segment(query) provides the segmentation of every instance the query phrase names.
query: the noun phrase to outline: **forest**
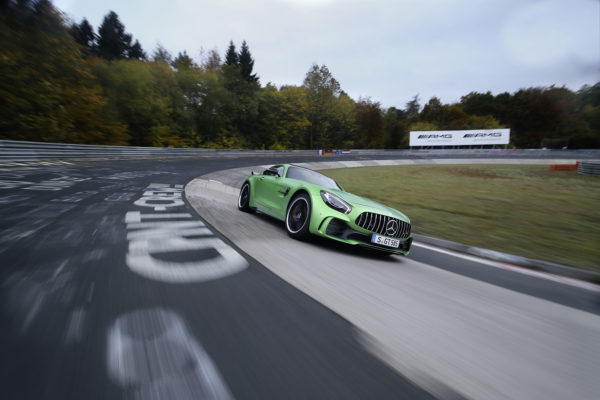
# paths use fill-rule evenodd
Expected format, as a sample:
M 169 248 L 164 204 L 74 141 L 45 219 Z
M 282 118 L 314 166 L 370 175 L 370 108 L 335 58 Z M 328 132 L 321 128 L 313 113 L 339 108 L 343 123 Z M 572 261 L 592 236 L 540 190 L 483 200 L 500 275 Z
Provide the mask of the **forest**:
M 186 51 L 173 55 L 160 45 L 149 55 L 127 30 L 115 12 L 109 11 L 97 30 L 85 19 L 78 23 L 71 21 L 48 0 L 0 0 L 0 139 L 90 144 L 147 146 L 258 149 L 297 149 L 352 148 L 407 149 L 410 130 L 444 130 L 510 128 L 512 148 L 600 148 L 600 82 L 583 86 L 577 91 L 555 86 L 523 88 L 513 93 L 467 93 L 455 104 L 444 104 L 435 96 L 423 104 L 417 94 L 405 105 L 386 108 L 371 98 L 351 99 L 325 65 L 309 65 L 302 86 L 262 84 L 254 69 L 254 61 L 248 43 L 230 43 L 222 57 L 216 49 L 204 52 L 201 60 L 195 61 Z

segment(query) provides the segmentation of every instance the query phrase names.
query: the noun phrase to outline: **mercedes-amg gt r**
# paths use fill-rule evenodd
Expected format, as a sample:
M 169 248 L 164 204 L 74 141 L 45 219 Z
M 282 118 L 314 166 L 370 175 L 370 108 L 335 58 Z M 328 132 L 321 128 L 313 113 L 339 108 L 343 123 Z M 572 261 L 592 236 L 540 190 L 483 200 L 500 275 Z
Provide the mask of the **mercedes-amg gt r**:
M 410 220 L 401 212 L 370 200 L 347 192 L 332 179 L 315 171 L 303 167 L 287 164 L 279 164 L 269 168 L 260 174 L 253 173 L 242 184 L 238 200 L 238 209 L 247 212 L 259 211 L 285 222 L 288 234 L 295 238 L 303 238 L 310 234 L 324 237 L 354 245 L 358 245 L 392 253 L 407 255 L 410 250 L 412 239 Z

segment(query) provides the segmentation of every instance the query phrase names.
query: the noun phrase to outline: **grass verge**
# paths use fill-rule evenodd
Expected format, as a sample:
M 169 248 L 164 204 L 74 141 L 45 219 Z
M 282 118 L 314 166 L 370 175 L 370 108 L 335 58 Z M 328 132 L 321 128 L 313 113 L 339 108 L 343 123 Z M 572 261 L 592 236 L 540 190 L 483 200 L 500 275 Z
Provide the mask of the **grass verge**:
M 348 191 L 374 200 L 400 210 L 410 218 L 414 232 L 471 245 L 577 267 L 600 271 L 600 178 L 583 176 L 573 171 L 551 171 L 548 166 L 514 165 L 415 165 L 408 166 L 348 168 L 320 171 L 336 180 Z

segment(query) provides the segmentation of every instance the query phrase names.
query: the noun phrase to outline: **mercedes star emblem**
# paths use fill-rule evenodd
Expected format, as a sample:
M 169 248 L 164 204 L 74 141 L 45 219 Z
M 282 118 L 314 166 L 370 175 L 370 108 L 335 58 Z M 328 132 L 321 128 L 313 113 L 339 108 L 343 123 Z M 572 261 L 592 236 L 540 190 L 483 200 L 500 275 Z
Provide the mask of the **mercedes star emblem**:
M 386 225 L 386 234 L 389 236 L 393 236 L 397 233 L 399 226 L 398 221 L 394 219 L 392 219 L 388 221 Z

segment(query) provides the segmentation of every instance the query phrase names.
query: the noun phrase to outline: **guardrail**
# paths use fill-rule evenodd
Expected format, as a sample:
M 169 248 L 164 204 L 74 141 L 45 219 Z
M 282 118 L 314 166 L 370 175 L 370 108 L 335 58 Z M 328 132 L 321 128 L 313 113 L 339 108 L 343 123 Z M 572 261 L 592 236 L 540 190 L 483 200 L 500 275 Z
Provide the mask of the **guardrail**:
M 63 159 L 80 160 L 132 158 L 177 157 L 218 157 L 222 158 L 260 156 L 313 156 L 318 154 L 319 150 L 238 150 L 194 148 L 174 148 L 90 145 L 0 140 L 0 162 L 19 162 L 57 160 Z M 542 158 L 581 159 L 600 158 L 600 150 L 547 150 L 535 149 L 515 150 L 493 149 L 464 149 L 458 150 L 443 149 L 413 150 L 391 150 L 353 149 L 349 154 L 354 155 L 385 156 L 400 156 L 410 158 L 454 156 L 462 156 L 467 155 L 485 157 Z M 331 154 L 322 156 L 326 158 L 337 158 L 346 154 Z
M 229 157 L 252 156 L 295 155 L 316 155 L 316 150 L 291 150 L 287 151 L 273 150 L 256 151 L 240 150 L 192 148 L 170 148 L 152 147 L 118 146 L 89 145 L 18 141 L 0 140 L 0 162 L 13 162 L 36 161 L 65 159 L 78 160 L 133 158 L 178 157 Z
M 578 164 L 578 173 L 580 174 L 596 176 L 600 176 L 600 161 L 596 160 L 597 161 L 583 161 Z

